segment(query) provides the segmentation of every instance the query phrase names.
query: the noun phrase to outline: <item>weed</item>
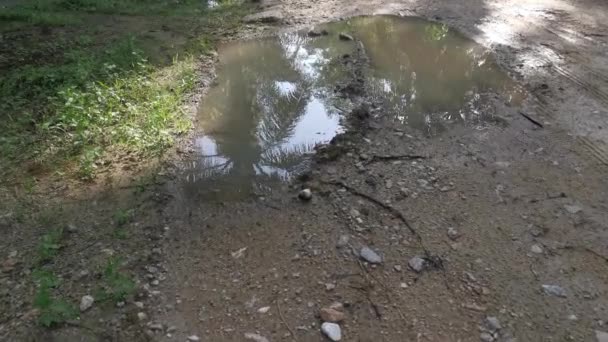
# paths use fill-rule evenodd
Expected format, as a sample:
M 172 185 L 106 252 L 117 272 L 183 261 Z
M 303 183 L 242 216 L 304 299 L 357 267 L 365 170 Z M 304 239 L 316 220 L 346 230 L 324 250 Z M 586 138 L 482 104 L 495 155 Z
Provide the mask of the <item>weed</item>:
M 120 240 L 124 240 L 128 238 L 128 233 L 126 229 L 121 227 L 119 228 L 114 229 L 113 233 L 113 237 Z
M 96 296 L 100 301 L 111 300 L 115 302 L 119 302 L 124 300 L 135 291 L 135 283 L 130 277 L 123 273 L 121 273 L 119 269 L 120 265 L 120 259 L 116 258 L 110 258 L 103 272 L 103 280 L 104 284 L 103 288 L 99 289 Z
M 113 218 L 114 221 L 117 227 L 121 227 L 125 225 L 131 221 L 133 217 L 133 210 L 129 209 L 130 210 L 120 209 L 114 213 Z
M 50 327 L 54 325 L 59 324 L 77 317 L 78 313 L 74 306 L 65 301 L 65 300 L 54 298 L 51 293 L 52 289 L 59 285 L 59 280 L 55 275 L 48 271 L 38 269 L 33 272 L 34 281 L 37 283 L 37 289 L 34 300 L 34 307 L 41 311 L 38 319 L 40 324 L 46 327 Z
M 51 260 L 58 252 L 61 247 L 60 243 L 63 236 L 63 229 L 55 229 L 43 235 L 39 244 L 38 249 L 38 261 L 42 263 Z

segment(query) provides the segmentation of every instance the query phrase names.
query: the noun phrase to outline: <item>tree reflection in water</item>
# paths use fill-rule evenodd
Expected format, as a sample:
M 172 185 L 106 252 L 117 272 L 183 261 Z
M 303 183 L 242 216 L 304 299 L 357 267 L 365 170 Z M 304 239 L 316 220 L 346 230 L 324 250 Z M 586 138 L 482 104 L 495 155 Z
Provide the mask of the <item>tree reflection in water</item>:
M 341 130 L 339 114 L 332 104 L 337 100 L 332 96 L 332 87 L 345 76 L 342 65 L 334 61 L 343 54 L 350 51 L 353 45 L 340 42 L 336 44 L 327 44 L 328 38 L 312 40 L 303 35 L 291 33 L 282 35 L 276 39 L 230 44 L 221 49 L 221 62 L 217 83 L 209 92 L 199 110 L 200 128 L 203 134 L 195 141 L 199 152 L 199 159 L 193 162 L 186 175 L 186 191 L 201 195 L 214 195 L 224 199 L 263 192 L 272 184 L 286 180 L 302 168 L 307 155 L 313 151 L 316 144 L 327 142 Z

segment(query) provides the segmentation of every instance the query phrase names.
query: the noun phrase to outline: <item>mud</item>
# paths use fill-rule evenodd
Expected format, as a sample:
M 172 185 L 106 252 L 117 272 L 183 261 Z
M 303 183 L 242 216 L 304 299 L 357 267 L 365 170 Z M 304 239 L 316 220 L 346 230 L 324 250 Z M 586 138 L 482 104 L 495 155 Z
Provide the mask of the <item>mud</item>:
M 178 198 L 166 214 L 175 219 L 187 207 L 191 216 L 172 221 L 174 243 L 169 244 L 166 267 L 173 280 L 164 284 L 168 302 L 176 307 L 159 315 L 180 330 L 213 340 L 238 341 L 247 333 L 257 333 L 271 340 L 284 339 L 315 341 L 322 339 L 318 310 L 337 301 L 345 305 L 346 320 L 341 324 L 344 340 L 373 341 L 444 340 L 548 341 L 555 340 L 594 341 L 597 330 L 605 330 L 603 317 L 606 313 L 606 247 L 599 242 L 606 238 L 606 188 L 601 148 L 604 116 L 593 119 L 586 113 L 603 112 L 604 105 L 598 101 L 604 86 L 587 76 L 570 77 L 579 66 L 569 59 L 573 52 L 557 48 L 567 43 L 563 33 L 573 36 L 606 32 L 598 20 L 606 14 L 601 4 L 590 2 L 575 7 L 567 2 L 548 1 L 540 4 L 523 1 L 499 2 L 359 2 L 355 3 L 293 1 L 264 5 L 264 9 L 284 11 L 286 25 L 297 28 L 359 14 L 417 15 L 448 25 L 448 31 L 457 30 L 494 52 L 498 64 L 512 77 L 506 80 L 490 60 L 487 79 L 500 81 L 487 87 L 497 89 L 478 110 L 490 120 L 456 122 L 449 130 L 425 131 L 425 124 L 401 125 L 391 113 L 391 101 L 378 101 L 349 114 L 361 124 L 320 152 L 304 183 L 247 201 L 227 204 L 192 203 Z M 594 44 L 578 44 L 579 54 L 601 62 L 603 39 L 593 35 Z M 379 267 L 360 262 L 357 253 L 362 246 L 369 246 L 384 258 Z M 419 255 L 431 265 L 419 273 L 409 270 L 408 260 Z M 314 199 L 308 205 L 295 198 L 299 187 L 312 187 Z M 542 285 L 557 285 L 566 290 L 566 298 L 544 293 Z M 502 328 L 488 328 L 487 317 L 498 317 Z M 541 128 L 522 116 L 522 112 L 545 127 Z M 594 63 L 596 72 L 602 70 L 601 63 Z M 595 152 L 580 144 L 582 138 Z M 568 210 L 573 205 L 580 207 L 581 211 Z M 531 26 L 543 33 L 531 33 Z M 257 311 L 270 306 L 266 314 Z M 572 121 L 572 112 L 581 113 Z

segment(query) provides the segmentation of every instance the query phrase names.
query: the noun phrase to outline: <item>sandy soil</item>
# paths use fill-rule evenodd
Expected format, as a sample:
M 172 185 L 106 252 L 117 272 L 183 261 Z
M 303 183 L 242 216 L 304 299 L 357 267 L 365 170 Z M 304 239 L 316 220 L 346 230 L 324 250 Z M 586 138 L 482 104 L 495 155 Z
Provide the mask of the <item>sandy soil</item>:
M 305 203 L 296 198 L 301 182 L 274 192 L 272 196 L 228 203 L 193 203 L 182 195 L 178 180 L 169 180 L 137 196 L 138 213 L 134 225 L 141 228 L 131 241 L 112 248 L 131 254 L 128 265 L 139 278 L 140 293 L 119 309 L 119 315 L 105 319 L 114 332 L 101 334 L 70 325 L 49 333 L 10 334 L 16 319 L 0 322 L 0 335 L 8 339 L 73 341 L 122 340 L 183 341 L 195 334 L 202 341 L 244 341 L 247 333 L 259 334 L 271 341 L 323 341 L 318 310 L 339 301 L 346 316 L 341 324 L 343 341 L 528 341 L 607 341 L 595 337 L 598 331 L 608 331 L 608 230 L 608 185 L 605 180 L 608 157 L 608 73 L 606 57 L 608 6 L 601 1 L 493 1 L 471 0 L 417 1 L 285 1 L 260 4 L 260 10 L 279 10 L 284 20 L 274 25 L 249 24 L 239 36 L 306 27 L 321 22 L 364 14 L 414 15 L 449 24 L 495 52 L 502 66 L 531 93 L 523 111 L 543 125 L 542 129 L 521 115 L 518 110 L 496 102 L 496 114 L 508 125 L 488 125 L 481 128 L 461 127 L 430 139 L 408 130 L 397 130 L 383 117 L 351 123 L 352 132 L 333 147 L 343 152 L 333 161 L 322 152 L 305 185 L 313 188 L 313 201 Z M 384 257 L 380 266 L 361 262 L 356 252 L 365 244 Z M 375 161 L 372 156 L 412 154 L 428 156 L 419 160 Z M 91 205 L 100 210 L 113 203 L 115 196 L 98 193 Z M 410 269 L 407 262 L 416 255 L 426 259 L 426 268 L 418 273 Z M 556 285 L 564 289 L 564 297 L 546 293 L 542 285 Z M 493 316 L 501 323 L 499 329 L 486 321 Z M 137 312 L 145 311 L 149 319 L 138 321 Z M 2 282 L 13 286 L 18 274 Z M 145 284 L 152 279 L 160 280 L 158 287 Z M 163 174 L 176 170 L 169 164 Z M 120 200 L 134 204 L 132 196 Z M 142 302 L 144 309 L 135 306 L 134 300 Z

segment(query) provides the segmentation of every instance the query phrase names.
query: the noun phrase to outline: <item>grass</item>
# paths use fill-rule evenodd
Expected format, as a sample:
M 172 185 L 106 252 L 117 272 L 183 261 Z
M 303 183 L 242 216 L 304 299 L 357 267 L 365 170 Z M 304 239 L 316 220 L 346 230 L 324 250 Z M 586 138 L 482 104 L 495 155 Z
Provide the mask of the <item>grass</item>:
M 133 294 L 135 290 L 135 282 L 127 275 L 121 272 L 120 271 L 120 264 L 121 260 L 118 258 L 110 258 L 108 261 L 102 274 L 103 285 L 97 292 L 95 297 L 102 301 L 110 300 L 116 302 L 124 301 L 127 297 Z
M 43 235 L 38 246 L 38 259 L 39 263 L 47 262 L 53 259 L 58 253 L 61 247 L 61 242 L 63 235 L 63 229 L 55 229 Z
M 184 133 L 189 127 L 187 116 L 180 107 L 186 93 L 193 89 L 195 65 L 193 57 L 176 60 L 168 69 L 156 70 L 150 65 L 137 48 L 134 40 L 130 38 L 117 43 L 100 56 L 88 54 L 83 50 L 66 52 L 64 65 L 29 65 L 9 72 L 0 86 L 0 97 L 7 99 L 0 106 L 1 111 L 8 114 L 8 120 L 1 127 L 6 134 L 3 138 L 2 154 L 11 161 L 19 163 L 24 155 L 41 163 L 72 156 L 77 156 L 79 176 L 85 179 L 92 178 L 107 147 L 112 146 L 132 150 L 157 153 L 162 151 L 172 144 L 175 134 Z M 27 149 L 31 146 L 38 146 L 38 150 Z
M 56 325 L 78 317 L 78 312 L 74 306 L 65 300 L 52 294 L 53 290 L 59 286 L 60 282 L 59 278 L 50 271 L 42 268 L 44 266 L 37 266 L 32 273 L 32 278 L 36 286 L 36 291 L 34 296 L 33 305 L 39 312 L 38 321 L 40 325 L 47 327 L 51 327 Z M 60 243 L 63 236 L 63 229 L 55 229 L 43 235 L 38 246 L 38 265 L 53 260 L 57 255 L 61 247 Z
M 63 299 L 52 296 L 52 289 L 57 287 L 60 283 L 57 277 L 49 271 L 35 270 L 32 275 L 37 286 L 37 289 L 34 300 L 34 307 L 40 311 L 38 318 L 38 322 L 45 327 L 50 327 L 78 317 L 78 312 L 74 306 Z
M 116 226 L 113 231 L 113 237 L 117 239 L 123 240 L 127 238 L 128 234 L 127 230 L 125 226 L 130 222 L 131 222 L 134 216 L 134 210 L 128 210 L 120 209 L 115 212 L 113 216 L 113 220 Z
M 1 172 L 10 176 L 20 175 L 23 168 L 33 172 L 37 170 L 68 172 L 86 180 L 93 179 L 100 168 L 115 162 L 117 155 L 135 154 L 141 158 L 160 155 L 174 144 L 176 138 L 191 128 L 191 121 L 183 106 L 187 97 L 194 89 L 197 60 L 197 56 L 209 50 L 213 42 L 206 33 L 216 28 L 238 25 L 238 19 L 245 13 L 237 6 L 227 6 L 212 12 L 205 10 L 198 1 L 140 0 L 30 0 L 0 12 L 0 22 L 15 21 L 30 25 L 72 25 L 72 29 L 61 30 L 53 41 L 43 37 L 35 44 L 19 40 L 7 68 L 3 69 L 0 61 L 0 163 L 7 166 Z M 188 19 L 159 19 L 155 22 L 107 32 L 103 17 L 96 27 L 86 27 L 88 13 L 99 13 L 177 16 L 188 14 Z M 188 37 L 177 48 L 172 41 L 147 41 L 148 28 L 167 27 L 183 20 L 191 21 L 182 26 L 180 34 Z M 167 63 L 150 51 L 171 51 L 175 57 Z

